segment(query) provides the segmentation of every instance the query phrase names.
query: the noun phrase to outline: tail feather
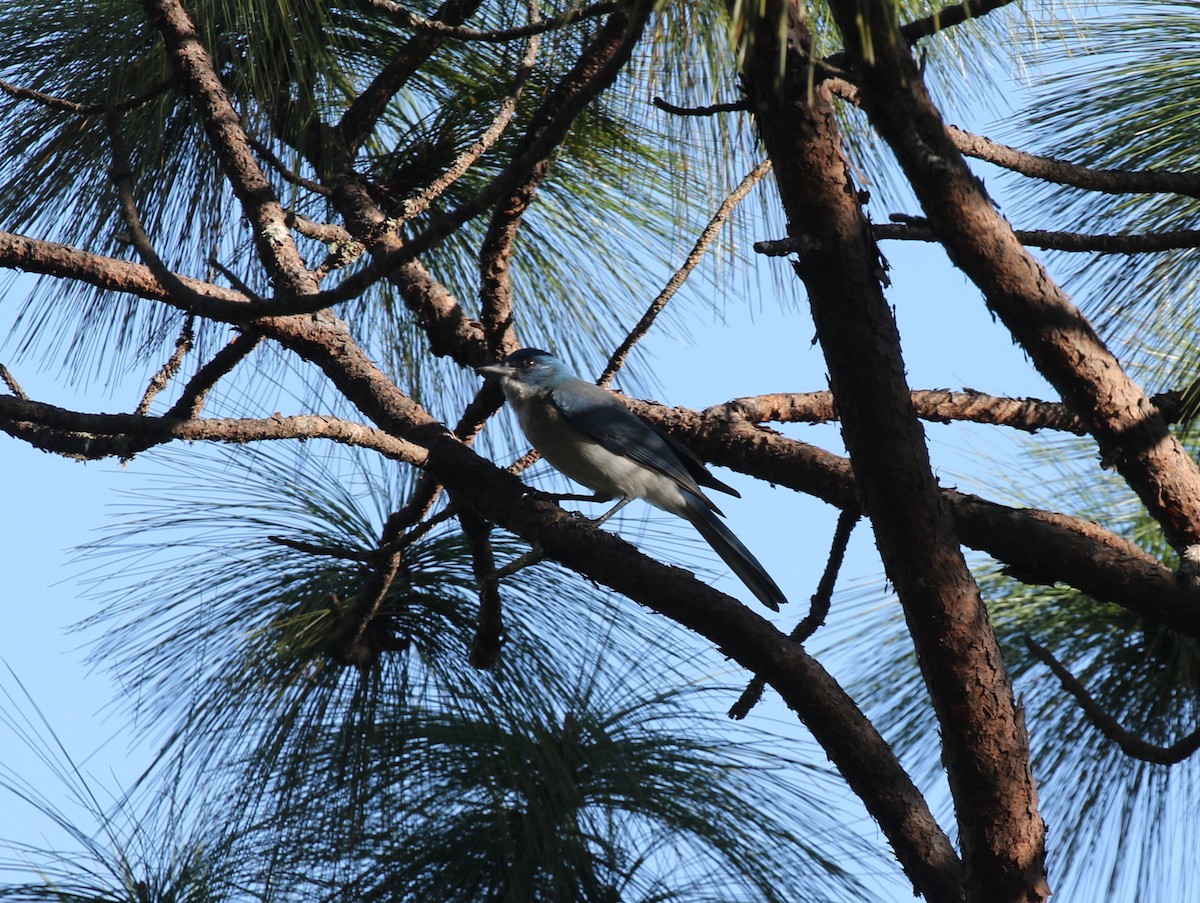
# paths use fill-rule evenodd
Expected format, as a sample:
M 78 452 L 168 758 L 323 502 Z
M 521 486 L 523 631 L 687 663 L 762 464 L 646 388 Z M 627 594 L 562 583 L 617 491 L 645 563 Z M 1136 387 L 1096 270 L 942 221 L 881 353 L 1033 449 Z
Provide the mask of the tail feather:
M 762 603 L 772 610 L 778 611 L 781 604 L 787 601 L 785 596 L 757 559 L 710 508 L 699 498 L 688 497 L 689 506 L 685 516 L 714 550 Z

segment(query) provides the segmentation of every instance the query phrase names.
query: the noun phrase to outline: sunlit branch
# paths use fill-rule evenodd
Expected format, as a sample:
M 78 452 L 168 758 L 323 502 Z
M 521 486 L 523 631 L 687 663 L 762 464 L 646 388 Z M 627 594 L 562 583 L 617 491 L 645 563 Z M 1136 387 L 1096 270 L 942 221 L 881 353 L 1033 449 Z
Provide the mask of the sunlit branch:
M 301 214 L 289 210 L 285 211 L 287 225 L 305 237 L 328 244 L 353 241 L 354 237 L 342 224 L 317 222 Z
M 1116 234 L 1093 234 L 1045 230 L 1027 230 L 1013 229 L 1014 233 L 1022 245 L 1046 250 L 1122 254 L 1150 253 L 1189 249 L 1200 247 L 1200 230 L 1176 230 L 1158 233 Z M 923 218 L 904 215 L 893 215 L 904 221 L 887 224 L 875 224 L 872 228 L 877 239 L 937 242 L 941 240 Z M 771 243 L 771 257 L 778 249 L 775 243 Z
M 510 123 L 529 77 L 532 73 L 539 45 L 539 39 L 537 34 L 530 37 L 524 54 L 517 68 L 509 94 L 502 100 L 489 126 L 475 142 L 456 157 L 447 170 L 423 189 L 419 194 L 402 202 L 402 211 L 395 227 L 419 215 L 429 208 L 430 204 L 468 171 L 480 157 L 496 144 Z M 536 0 L 530 0 L 529 15 L 531 22 L 536 22 L 538 17 Z
M 912 390 L 910 397 L 919 418 L 939 422 L 965 421 L 1001 425 L 1032 432 L 1042 429 L 1052 429 L 1081 435 L 1087 432 L 1083 421 L 1060 404 L 1032 398 L 1001 397 L 968 389 L 958 392 L 943 390 Z M 838 419 L 833 395 L 829 390 L 805 393 L 782 393 L 738 398 L 705 410 L 706 415 L 736 417 L 758 423 L 770 422 L 815 423 L 833 422 Z M 1160 410 L 1165 409 L 1173 415 L 1178 409 L 1180 393 L 1164 393 L 1153 398 Z
M 230 322 L 244 322 L 263 312 L 260 308 L 253 308 L 245 295 L 212 284 L 177 274 L 171 275 L 188 293 L 189 299 L 186 303 L 175 298 L 148 266 L 85 251 L 68 245 L 40 240 L 0 230 L 0 266 L 82 282 L 100 288 L 127 293 L 150 300 L 162 301 L 182 310 L 213 319 Z
M 1166 747 L 1151 743 L 1138 737 L 1124 727 L 1093 698 L 1079 680 L 1044 647 L 1027 635 L 1022 638 L 1030 653 L 1049 668 L 1059 680 L 1062 686 L 1076 701 L 1100 733 L 1119 747 L 1129 757 L 1154 764 L 1171 765 L 1181 762 L 1200 750 L 1200 728 L 1175 743 Z
M 8 368 L 4 365 L 0 363 L 0 378 L 14 396 L 20 399 L 27 400 L 28 396 Z
M 1200 172 L 1181 172 L 1097 169 L 1046 156 L 1032 154 L 992 141 L 988 138 L 967 132 L 954 126 L 946 126 L 956 145 L 963 153 L 1032 178 L 1094 191 L 1117 194 L 1172 193 L 1200 198 Z
M 196 107 L 211 145 L 222 165 L 222 169 L 252 226 L 252 236 L 260 258 L 271 277 L 283 291 L 299 296 L 316 290 L 316 281 L 305 265 L 287 228 L 285 214 L 273 190 L 254 157 L 239 116 L 208 52 L 201 42 L 191 19 L 178 0 L 143 0 L 165 41 L 166 49 Z
M 540 34 L 552 30 L 559 29 L 584 19 L 610 14 L 618 8 L 618 3 L 607 0 L 578 8 L 558 16 L 507 29 L 479 30 L 448 24 L 442 21 L 421 16 L 389 0 L 368 0 L 370 6 L 385 12 L 403 26 L 445 38 L 471 41 L 500 43 Z
M 194 332 L 194 317 L 188 315 L 185 320 L 172 355 L 152 378 L 141 400 L 133 413 L 140 415 L 147 414 L 155 397 L 168 385 L 178 372 L 186 355 L 193 348 Z
M 190 420 L 199 416 L 208 394 L 217 381 L 226 375 L 260 343 L 262 336 L 252 332 L 244 332 L 233 337 L 225 347 L 216 353 L 210 361 L 200 368 L 184 387 L 178 400 L 166 413 L 164 417 Z
M 836 525 L 826 566 L 815 592 L 811 598 L 810 612 L 796 625 L 789 637 L 797 643 L 804 643 L 824 623 L 829 611 L 837 576 L 840 570 L 851 534 L 861 515 L 857 510 L 848 509 L 841 511 Z M 755 676 L 729 711 L 727 716 L 739 720 L 744 719 L 761 698 L 766 685 L 760 676 Z
M 624 364 L 635 344 L 647 334 L 657 317 L 699 263 L 736 207 L 771 169 L 771 161 L 767 158 L 751 170 L 725 199 L 702 232 L 680 268 L 674 273 L 658 296 L 653 300 L 639 321 L 613 353 L 597 382 L 606 387 Z
M 183 419 L 132 414 L 105 414 L 78 412 L 31 400 L 0 395 L 0 431 L 23 439 L 44 450 L 83 460 L 94 460 L 112 456 L 127 456 L 173 440 L 226 442 L 235 444 L 290 439 L 327 439 L 347 445 L 372 449 L 389 458 L 421 467 L 426 462 L 427 452 L 419 446 L 366 425 L 324 415 L 304 415 L 288 417 Z

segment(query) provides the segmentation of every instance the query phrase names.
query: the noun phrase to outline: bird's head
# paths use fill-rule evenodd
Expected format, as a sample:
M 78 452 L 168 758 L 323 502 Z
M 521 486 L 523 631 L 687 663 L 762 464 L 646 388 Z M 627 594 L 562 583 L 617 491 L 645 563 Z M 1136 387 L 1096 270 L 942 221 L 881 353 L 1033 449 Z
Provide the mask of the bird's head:
M 565 379 L 570 379 L 572 375 L 565 365 L 546 351 L 530 348 L 523 348 L 511 354 L 499 362 L 476 368 L 479 374 L 498 377 L 502 383 L 511 382 L 540 387 L 551 387 Z

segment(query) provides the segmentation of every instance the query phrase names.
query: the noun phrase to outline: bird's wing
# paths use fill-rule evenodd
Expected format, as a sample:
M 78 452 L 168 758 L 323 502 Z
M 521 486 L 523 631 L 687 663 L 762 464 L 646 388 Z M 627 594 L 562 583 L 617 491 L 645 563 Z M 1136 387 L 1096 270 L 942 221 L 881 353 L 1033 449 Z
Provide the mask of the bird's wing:
M 669 476 L 683 487 L 695 493 L 719 513 L 719 509 L 699 492 L 700 485 L 741 498 L 740 493 L 715 477 L 690 449 L 641 419 L 622 404 L 608 391 L 581 380 L 572 383 L 567 389 L 551 392 L 551 399 L 571 424 L 596 439 L 605 448 Z
M 669 445 L 696 482 L 701 486 L 713 489 L 740 498 L 740 492 L 717 478 L 708 469 L 702 460 L 685 445 L 651 424 L 645 424 L 651 429 L 662 437 Z
M 572 425 L 593 438 L 609 451 L 628 458 L 644 466 L 668 476 L 684 488 L 703 497 L 695 477 L 683 458 L 667 439 L 630 411 L 606 390 L 582 380 L 572 381 L 568 385 L 555 388 L 550 394 L 550 399 Z

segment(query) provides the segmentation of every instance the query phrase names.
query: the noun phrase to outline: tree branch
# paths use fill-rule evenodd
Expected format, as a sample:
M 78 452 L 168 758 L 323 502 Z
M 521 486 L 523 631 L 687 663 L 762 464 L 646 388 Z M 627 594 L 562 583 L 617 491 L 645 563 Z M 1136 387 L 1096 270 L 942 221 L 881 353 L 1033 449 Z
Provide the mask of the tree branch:
M 972 19 L 976 19 L 1009 5 L 1014 0 L 963 0 L 963 2 L 947 6 L 930 15 L 912 21 L 903 25 L 899 29 L 907 44 L 915 44 L 918 40 L 928 37 Z M 830 55 L 819 62 L 825 67 L 843 70 L 850 66 L 850 57 L 844 50 Z
M 739 184 L 725 199 L 699 237 L 682 265 L 673 275 L 659 294 L 651 303 L 639 321 L 613 353 L 597 382 L 603 386 L 608 386 L 617 372 L 621 369 L 635 344 L 646 335 L 657 317 L 699 263 L 729 217 L 737 206 L 772 168 L 770 159 L 761 162 L 745 176 Z
M 30 100 L 45 107 L 82 116 L 97 116 L 113 112 L 126 112 L 145 104 L 169 90 L 175 83 L 175 79 L 168 79 L 158 83 L 142 93 L 115 103 L 81 103 L 12 84 L 4 79 L 0 79 L 0 90 L 16 99 Z
M 901 601 L 938 719 L 951 788 L 961 810 L 969 793 L 983 820 L 1012 821 L 1012 810 L 1036 809 L 1028 755 L 997 644 L 934 479 L 921 427 L 912 409 L 895 323 L 879 282 L 883 265 L 851 180 L 828 90 L 809 87 L 810 62 L 802 55 L 813 43 L 800 0 L 769 0 L 751 23 L 743 56 L 742 81 L 762 141 L 774 165 L 775 183 L 788 219 L 789 235 L 807 249 L 796 269 L 805 286 L 841 418 L 841 432 L 854 464 L 864 510 L 870 517 L 885 570 Z M 965 891 L 958 857 L 950 846 L 914 847 L 903 832 L 879 819 L 916 891 L 935 901 L 962 901 Z M 1005 758 L 1004 773 L 996 772 L 994 759 L 976 755 L 982 746 Z M 970 852 L 973 826 L 960 819 L 966 851 Z M 1004 779 L 1023 766 L 1027 780 L 1022 784 Z M 974 705 L 986 693 L 987 706 Z
M 1081 312 L 1020 243 L 954 145 L 895 22 L 894 7 L 882 0 L 866 0 L 860 5 L 838 0 L 835 14 L 854 61 L 863 105 L 873 125 L 890 145 L 919 198 L 930 223 L 953 261 L 981 289 L 988 303 L 1068 405 L 1085 418 L 1105 460 L 1111 460 L 1178 550 L 1200 543 L 1200 470 L 1172 434 L 1139 385 L 1132 381 Z
M 538 34 L 530 37 L 524 54 L 517 68 L 509 93 L 502 101 L 489 126 L 476 142 L 459 154 L 443 174 L 434 180 L 415 196 L 402 202 L 402 214 L 396 223 L 396 227 L 424 212 L 436 198 L 467 172 L 481 156 L 494 146 L 510 124 L 527 81 L 533 70 L 539 44 Z M 537 22 L 537 9 L 535 0 L 530 1 L 530 18 L 532 22 Z
M 845 510 L 839 516 L 825 570 L 811 599 L 811 607 L 807 616 L 800 621 L 790 634 L 792 640 L 802 645 L 824 623 L 829 611 L 834 588 L 851 534 L 861 515 L 858 511 Z M 727 716 L 739 720 L 744 719 L 761 698 L 766 682 L 759 676 L 755 676 L 729 711 Z
M 549 171 L 553 155 L 577 117 L 587 105 L 609 87 L 631 55 L 649 20 L 653 4 L 640 0 L 626 9 L 619 8 L 611 14 L 569 70 L 532 116 L 525 136 L 514 155 L 516 159 L 505 176 L 506 189 L 493 213 L 479 253 L 481 318 L 492 358 L 500 357 L 516 348 L 516 342 L 512 330 L 512 305 L 509 266 L 513 242 L 537 189 Z
M 193 99 L 209 140 L 252 227 L 252 237 L 260 259 L 279 288 L 290 294 L 301 295 L 316 291 L 317 283 L 303 261 L 287 228 L 285 213 L 252 153 L 240 119 L 207 51 L 200 40 L 192 21 L 178 0 L 143 0 L 164 40 L 167 52 L 176 67 L 185 88 Z
M 961 153 L 1028 177 L 1087 190 L 1113 194 L 1136 194 L 1169 193 L 1200 198 L 1200 175 L 1194 172 L 1178 172 L 1147 170 L 1096 169 L 1055 158 L 1023 151 L 951 125 L 945 125 L 948 136 Z M 862 106 L 858 86 L 843 78 L 827 78 L 825 82 L 835 95 L 857 106 Z
M 654 106 L 673 115 L 695 117 L 705 117 L 728 112 L 746 112 L 749 108 L 745 100 L 715 104 L 709 106 L 692 108 L 677 106 L 660 97 L 655 97 L 651 100 Z
M 184 387 L 179 399 L 165 414 L 165 418 L 191 420 L 199 417 L 208 394 L 219 379 L 226 375 L 258 346 L 262 336 L 252 332 L 245 332 L 237 335 L 192 377 Z
M 1109 233 L 1092 234 L 1045 230 L 1012 230 L 1021 245 L 1043 249 L 1074 252 L 1095 252 L 1115 254 L 1136 254 L 1188 249 L 1200 247 L 1200 230 L 1176 230 L 1158 233 L 1118 234 Z M 938 234 L 920 218 L 903 216 L 904 223 L 873 224 L 873 232 L 877 239 L 940 242 Z M 776 243 L 762 243 L 775 254 L 782 248 Z M 791 253 L 790 246 L 784 253 Z
M 936 389 L 932 390 L 913 390 L 910 397 L 918 417 L 925 420 L 945 423 L 960 421 L 1000 425 L 1031 432 L 1050 429 L 1082 435 L 1087 433 L 1086 423 L 1062 404 L 1031 398 L 1017 398 L 989 395 L 969 388 L 959 392 Z M 832 392 L 824 391 L 805 393 L 784 393 L 738 398 L 704 410 L 706 416 L 744 419 L 755 423 L 776 422 L 820 423 L 836 421 L 838 417 Z M 1183 393 L 1176 390 L 1153 395 L 1151 401 L 1169 423 L 1175 422 L 1181 411 Z
M 178 372 L 186 355 L 192 349 L 194 337 L 194 319 L 189 315 L 184 322 L 173 353 L 151 380 L 143 397 L 133 413 L 140 415 L 148 414 L 153 400 L 170 382 Z
M 99 288 L 127 293 L 150 300 L 161 301 L 181 310 L 219 321 L 235 323 L 247 322 L 263 313 L 260 306 L 253 305 L 245 295 L 210 283 L 175 274 L 167 281 L 177 281 L 187 295 L 187 301 L 176 298 L 148 266 L 85 251 L 63 244 L 44 241 L 0 230 L 0 266 L 82 282 Z
M 956 145 L 962 153 L 1032 178 L 1093 191 L 1115 194 L 1173 193 L 1193 197 L 1200 197 L 1200 174 L 1193 172 L 1181 172 L 1095 169 L 1055 158 L 1028 153 L 971 133 L 949 124 L 946 129 Z
M 1183 761 L 1200 750 L 1200 728 L 1194 731 L 1172 745 L 1165 747 L 1151 743 L 1136 736 L 1126 729 L 1111 715 L 1100 706 L 1079 681 L 1050 652 L 1027 635 L 1022 639 L 1033 656 L 1050 668 L 1066 691 L 1075 699 L 1101 734 L 1114 743 L 1129 757 L 1155 764 L 1170 766 Z
M 618 3 L 607 0 L 580 7 L 557 16 L 509 29 L 479 30 L 448 24 L 442 20 L 423 17 L 389 0 L 368 0 L 371 7 L 386 12 L 403 26 L 434 35 L 441 38 L 490 43 L 501 43 L 532 36 L 559 29 L 582 20 L 612 13 L 618 8 Z
M 182 419 L 131 414 L 99 414 L 78 412 L 31 400 L 0 395 L 0 430 L 45 450 L 81 460 L 96 460 L 113 456 L 127 457 L 173 440 L 226 442 L 235 444 L 288 439 L 327 439 L 351 446 L 370 448 L 391 459 L 422 467 L 427 456 L 419 446 L 365 425 L 322 415 L 304 415 L 291 417 Z
M 341 118 L 336 129 L 336 137 L 342 147 L 333 149 L 346 157 L 335 168 L 345 171 L 349 169 L 348 164 L 373 130 L 383 112 L 396 94 L 443 43 L 446 36 L 431 29 L 410 38 L 390 61 L 352 101 Z M 479 8 L 481 0 L 446 0 L 432 18 L 424 21 L 447 27 L 459 26 Z M 382 9 L 381 0 L 372 0 L 372 5 Z

